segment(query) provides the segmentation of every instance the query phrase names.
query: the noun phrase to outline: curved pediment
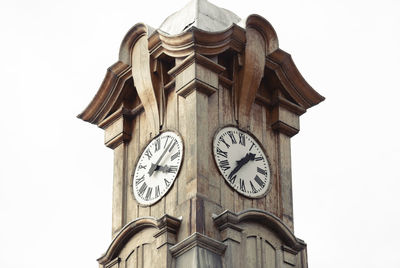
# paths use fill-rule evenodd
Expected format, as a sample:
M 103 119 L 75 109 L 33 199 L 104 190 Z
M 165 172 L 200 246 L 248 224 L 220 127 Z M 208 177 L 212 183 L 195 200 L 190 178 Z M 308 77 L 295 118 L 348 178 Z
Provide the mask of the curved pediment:
M 170 216 L 166 214 L 162 218 L 156 219 L 153 217 L 146 217 L 138 218 L 127 224 L 120 230 L 112 241 L 107 250 L 97 261 L 101 264 L 104 264 L 109 262 L 116 258 L 121 251 L 129 241 L 144 230 L 151 228 L 155 229 L 155 232 L 165 233 L 168 232 L 175 234 L 179 228 L 182 218 L 177 218 Z
M 251 222 L 259 224 L 265 227 L 265 228 L 273 230 L 278 236 L 288 246 L 294 249 L 299 250 L 305 249 L 306 245 L 303 240 L 296 238 L 294 234 L 289 227 L 284 224 L 281 219 L 272 214 L 268 212 L 263 210 L 253 209 L 249 209 L 238 213 L 230 212 L 232 211 L 227 210 L 222 213 L 218 215 L 213 215 L 214 222 L 220 231 L 228 227 L 234 229 L 241 230 L 240 224 L 246 222 Z

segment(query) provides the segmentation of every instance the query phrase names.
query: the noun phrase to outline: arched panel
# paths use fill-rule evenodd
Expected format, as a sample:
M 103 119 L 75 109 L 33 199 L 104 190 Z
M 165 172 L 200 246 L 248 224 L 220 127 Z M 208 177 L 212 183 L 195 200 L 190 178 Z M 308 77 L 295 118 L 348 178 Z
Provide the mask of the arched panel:
M 247 237 L 245 243 L 246 250 L 245 251 L 246 267 L 263 268 L 276 268 L 276 249 L 264 238 L 259 236 L 251 235 Z

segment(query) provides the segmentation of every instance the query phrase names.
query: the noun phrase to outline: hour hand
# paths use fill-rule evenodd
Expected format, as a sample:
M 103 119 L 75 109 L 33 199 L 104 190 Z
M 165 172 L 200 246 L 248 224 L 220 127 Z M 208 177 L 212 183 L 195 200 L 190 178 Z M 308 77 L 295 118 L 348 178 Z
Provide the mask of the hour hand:
M 157 168 L 156 166 L 155 171 L 160 171 L 165 173 L 167 171 L 168 167 L 169 166 L 163 166 L 157 165 Z
M 157 166 L 156 170 L 166 173 L 168 173 L 172 172 L 173 168 L 171 166 L 165 165 L 163 166 Z

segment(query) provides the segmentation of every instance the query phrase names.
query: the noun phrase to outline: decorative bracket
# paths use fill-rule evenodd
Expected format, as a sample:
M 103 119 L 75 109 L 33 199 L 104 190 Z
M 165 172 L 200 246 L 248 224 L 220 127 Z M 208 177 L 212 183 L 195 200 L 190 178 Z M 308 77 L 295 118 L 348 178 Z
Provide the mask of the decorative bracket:
M 163 110 L 163 91 L 159 77 L 154 73 L 159 69 L 158 65 L 156 61 L 151 61 L 150 54 L 148 48 L 148 38 L 147 33 L 137 39 L 133 47 L 131 60 L 132 70 L 132 75 L 137 92 L 145 111 L 147 119 L 150 125 L 150 130 L 153 135 L 157 135 L 159 132 L 162 124 L 161 113 Z M 156 71 L 152 72 L 152 70 Z
M 278 48 L 278 40 L 274 30 L 268 21 L 257 15 L 250 15 L 246 22 L 246 43 L 243 66 L 239 72 L 239 77 L 240 81 L 239 85 L 235 87 L 235 108 L 236 119 L 240 127 L 247 129 L 250 121 L 249 118 L 252 106 L 255 100 L 256 94 L 262 78 L 264 74 L 265 60 L 266 56 L 274 51 Z

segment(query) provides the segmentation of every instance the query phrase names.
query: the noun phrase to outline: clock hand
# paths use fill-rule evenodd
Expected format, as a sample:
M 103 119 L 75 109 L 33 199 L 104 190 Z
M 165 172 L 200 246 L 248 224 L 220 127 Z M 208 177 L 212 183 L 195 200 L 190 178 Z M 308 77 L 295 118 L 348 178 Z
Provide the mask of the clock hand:
M 148 172 L 149 176 L 153 176 L 152 175 L 156 169 L 157 169 L 158 165 L 166 153 L 169 149 L 173 142 L 175 142 L 175 140 L 171 140 L 171 141 L 168 145 L 167 147 L 163 152 L 155 164 L 151 163 L 151 166 Z
M 247 153 L 246 156 L 241 159 L 237 161 L 237 165 L 231 172 L 228 176 L 229 179 L 231 179 L 235 173 L 236 174 L 242 167 L 243 166 L 251 160 L 254 160 L 255 156 L 255 154 Z
M 166 173 L 170 172 L 171 168 L 171 166 L 166 165 L 162 166 L 158 165 L 155 170 L 156 171 L 160 171 Z

